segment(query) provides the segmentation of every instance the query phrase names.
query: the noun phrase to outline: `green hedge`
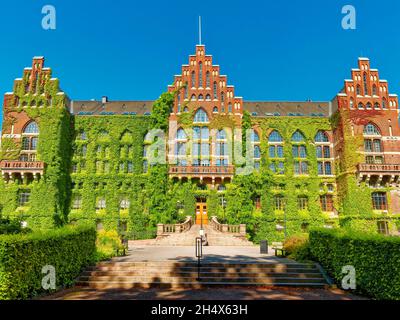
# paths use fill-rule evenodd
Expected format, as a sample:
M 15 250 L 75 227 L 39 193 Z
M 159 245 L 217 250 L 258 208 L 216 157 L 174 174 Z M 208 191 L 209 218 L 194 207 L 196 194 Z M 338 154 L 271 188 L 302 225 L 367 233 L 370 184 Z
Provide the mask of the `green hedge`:
M 364 233 L 348 232 L 341 230 L 316 229 L 311 231 L 309 237 L 311 254 L 328 272 L 335 280 L 339 285 L 345 275 L 342 272 L 342 267 L 348 265 L 354 266 L 356 273 L 356 291 L 374 298 L 381 299 L 400 300 L 400 238 L 378 235 L 372 235 Z
M 30 298 L 38 294 L 49 292 L 42 289 L 42 278 L 47 275 L 42 272 L 42 268 L 47 265 L 55 266 L 56 275 L 56 285 L 57 289 L 71 285 L 76 278 L 84 268 L 94 262 L 96 249 L 96 232 L 93 227 L 85 226 L 77 226 L 75 227 L 67 226 L 59 229 L 40 232 L 24 235 L 20 234 L 16 235 L 0 235 L 0 300 L 15 299 L 25 299 Z

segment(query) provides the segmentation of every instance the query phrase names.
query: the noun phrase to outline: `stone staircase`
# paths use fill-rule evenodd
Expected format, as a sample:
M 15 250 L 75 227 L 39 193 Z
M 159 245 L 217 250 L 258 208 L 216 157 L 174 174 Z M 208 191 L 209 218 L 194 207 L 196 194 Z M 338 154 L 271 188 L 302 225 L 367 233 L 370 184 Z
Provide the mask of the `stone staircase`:
M 276 286 L 321 288 L 327 286 L 327 282 L 316 265 L 312 263 L 301 263 L 284 261 L 248 262 L 202 262 L 200 272 L 200 280 L 197 280 L 198 272 L 197 263 L 193 261 L 182 262 L 164 261 L 119 261 L 114 259 L 110 261 L 101 263 L 86 270 L 79 278 L 76 286 L 94 289 L 125 289 L 158 287 L 167 288 L 191 288 L 196 289 L 206 287 L 224 287 L 228 286 L 243 287 L 259 286 L 264 287 Z
M 204 225 L 203 228 L 207 238 L 209 246 L 253 246 L 252 242 L 248 241 L 244 235 L 233 233 L 228 233 L 222 232 L 215 230 L 212 226 L 208 225 Z M 192 225 L 189 230 L 181 233 L 174 233 L 158 235 L 152 245 L 167 246 L 194 246 L 195 242 L 195 238 L 199 236 L 200 225 Z

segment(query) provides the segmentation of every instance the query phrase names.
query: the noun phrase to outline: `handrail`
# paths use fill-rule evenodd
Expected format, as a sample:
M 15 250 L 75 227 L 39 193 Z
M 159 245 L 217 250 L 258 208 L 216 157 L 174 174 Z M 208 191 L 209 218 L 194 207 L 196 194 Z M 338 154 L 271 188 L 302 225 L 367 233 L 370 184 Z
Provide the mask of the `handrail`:
M 157 224 L 157 235 L 169 234 L 174 233 L 180 233 L 185 232 L 189 230 L 193 224 L 193 220 L 192 216 L 187 216 L 185 221 L 181 223 L 175 224 Z
M 214 230 L 225 233 L 232 233 L 244 235 L 246 234 L 246 224 L 233 225 L 225 224 L 221 224 L 218 220 L 216 216 L 212 216 L 210 224 Z

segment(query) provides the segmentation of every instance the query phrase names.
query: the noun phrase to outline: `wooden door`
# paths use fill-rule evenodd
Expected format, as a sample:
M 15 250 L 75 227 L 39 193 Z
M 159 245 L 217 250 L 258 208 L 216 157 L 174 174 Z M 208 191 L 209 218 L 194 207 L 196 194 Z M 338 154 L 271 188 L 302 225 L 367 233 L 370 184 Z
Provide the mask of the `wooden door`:
M 198 202 L 196 205 L 196 224 L 200 225 L 203 224 L 203 225 L 208 224 L 208 218 L 207 207 L 206 203 Z

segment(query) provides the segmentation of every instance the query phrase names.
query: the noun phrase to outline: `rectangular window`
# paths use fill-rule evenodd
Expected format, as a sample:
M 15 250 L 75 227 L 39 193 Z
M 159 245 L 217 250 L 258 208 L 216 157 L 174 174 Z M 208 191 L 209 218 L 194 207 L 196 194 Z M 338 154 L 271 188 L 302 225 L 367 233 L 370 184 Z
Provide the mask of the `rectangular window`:
M 382 192 L 373 192 L 372 195 L 373 209 L 376 210 L 387 210 L 387 198 L 386 193 Z
M 306 159 L 306 147 L 304 146 L 299 146 L 299 157 L 304 159 L 305 157 Z
M 260 162 L 259 161 L 255 161 L 254 165 L 254 169 L 258 171 L 260 168 Z
M 322 146 L 317 146 L 316 151 L 317 158 L 322 158 Z
M 278 169 L 278 174 L 284 174 L 284 164 L 283 162 L 279 162 L 278 165 L 279 171 Z
M 331 167 L 331 163 L 329 162 L 325 162 L 325 175 L 331 175 L 332 173 Z
M 365 152 L 372 152 L 373 148 L 372 150 L 372 141 L 370 140 L 364 140 L 364 146 Z
M 373 164 L 374 162 L 374 157 L 372 156 L 366 156 L 366 163 L 369 164 Z
M 389 233 L 388 222 L 386 221 L 377 221 L 378 233 L 386 235 L 390 234 Z
M 74 198 L 72 208 L 75 209 L 81 209 L 82 205 L 82 197 L 80 195 L 76 195 Z
M 127 166 L 128 164 L 128 173 L 133 173 L 133 165 L 132 161 L 128 161 Z
M 275 203 L 275 210 L 284 210 L 284 197 L 282 196 L 276 196 L 274 197 Z
M 301 210 L 307 210 L 308 206 L 308 198 L 306 197 L 298 197 L 298 209 Z
M 324 158 L 330 158 L 330 147 L 328 146 L 324 146 L 323 151 L 324 149 Z
M 186 154 L 186 143 L 179 143 L 177 144 L 176 155 L 185 156 Z
M 201 146 L 201 155 L 204 156 L 209 156 L 210 152 L 210 145 L 207 143 L 202 143 Z
M 77 173 L 77 164 L 76 163 L 72 165 L 72 173 Z
M 317 163 L 318 165 L 318 175 L 323 175 L 324 173 L 324 171 L 323 162 L 319 162 Z
M 272 162 L 271 164 L 270 162 L 269 168 L 272 172 L 276 173 L 276 167 L 274 162 Z
M 334 211 L 333 204 L 333 196 L 331 195 L 321 195 L 320 198 L 321 210 L 325 212 L 332 212 Z
M 107 208 L 106 207 L 106 200 L 103 198 L 99 198 L 101 199 L 98 199 L 96 206 L 97 211 L 98 210 Z
M 25 205 L 29 202 L 30 198 L 30 192 L 28 191 L 23 192 L 19 193 L 19 206 L 23 206 Z
M 193 139 L 200 139 L 200 127 L 193 127 Z
M 381 144 L 380 140 L 376 139 L 373 142 L 374 153 L 375 152 L 379 152 L 383 151 L 381 149 Z
M 269 146 L 269 157 L 271 158 L 275 158 L 275 146 Z
M 125 198 L 121 200 L 120 205 L 120 209 L 129 209 L 130 205 L 130 201 L 127 199 Z
M 277 155 L 279 158 L 283 158 L 284 157 L 283 152 L 283 146 L 279 145 L 278 147 L 277 145 Z
M 298 158 L 299 157 L 298 146 L 293 146 L 292 149 L 292 154 L 294 158 Z
M 202 140 L 209 139 L 209 128 L 207 127 L 202 127 L 201 130 L 201 138 Z

